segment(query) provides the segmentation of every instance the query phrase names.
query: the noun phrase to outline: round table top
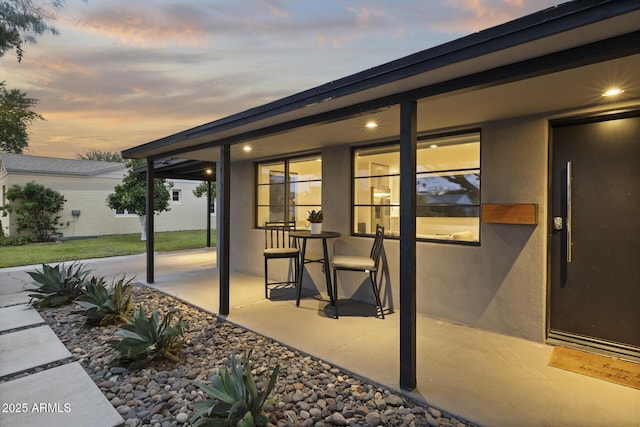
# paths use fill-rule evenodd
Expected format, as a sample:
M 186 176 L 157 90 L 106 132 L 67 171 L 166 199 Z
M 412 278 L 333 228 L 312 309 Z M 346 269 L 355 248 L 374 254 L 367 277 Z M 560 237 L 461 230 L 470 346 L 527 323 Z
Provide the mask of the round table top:
M 290 231 L 289 234 L 290 237 L 299 238 L 317 239 L 322 238 L 322 239 L 331 238 L 336 238 L 341 236 L 341 233 L 332 231 L 323 231 L 317 234 L 313 234 L 308 230 L 297 230 L 295 231 Z

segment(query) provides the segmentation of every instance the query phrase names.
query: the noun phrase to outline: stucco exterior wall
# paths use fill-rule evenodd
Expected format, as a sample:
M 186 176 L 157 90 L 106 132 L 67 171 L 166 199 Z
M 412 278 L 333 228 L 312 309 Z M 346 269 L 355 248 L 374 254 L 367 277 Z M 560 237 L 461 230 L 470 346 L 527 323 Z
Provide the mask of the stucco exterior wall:
M 139 233 L 141 229 L 138 216 L 116 216 L 114 211 L 107 206 L 105 200 L 121 180 L 121 176 L 85 177 L 50 175 L 32 175 L 12 173 L 5 176 L 3 184 L 7 190 L 13 185 L 22 185 L 33 181 L 60 192 L 66 199 L 60 220 L 63 225 L 59 230 L 65 238 L 117 234 Z M 180 203 L 170 202 L 170 211 L 161 213 L 155 217 L 155 230 L 159 232 L 166 231 L 206 229 L 206 197 L 196 198 L 191 191 L 200 183 L 195 181 L 175 180 L 172 190 L 181 189 L 182 199 Z M 9 221 L 11 217 L 4 217 L 2 223 L 6 234 L 15 233 L 15 223 Z M 76 217 L 72 215 L 72 210 L 80 210 L 80 216 Z M 213 218 L 211 224 L 216 224 Z
M 538 203 L 538 225 L 481 224 L 481 246 L 421 242 L 417 242 L 417 312 L 471 326 L 537 341 L 544 340 L 546 280 L 546 225 L 548 124 L 544 118 L 538 117 L 482 124 L 481 163 L 481 197 L 483 203 Z M 351 200 L 351 150 L 346 145 L 322 149 L 323 171 L 323 196 L 324 228 L 342 233 L 341 238 L 329 241 L 329 254 L 368 254 L 374 239 L 350 236 Z M 253 221 L 254 165 L 250 161 L 232 164 L 231 231 L 231 269 L 260 276 L 264 274 L 263 258 L 264 232 L 255 228 Z M 384 270 L 381 276 L 384 305 L 399 310 L 399 240 L 386 239 L 384 245 Z M 340 272 L 338 294 L 373 302 L 370 283 L 363 273 Z M 309 277 L 305 277 L 305 286 L 326 290 L 320 264 L 311 264 Z M 279 268 L 270 266 L 274 279 L 286 273 L 287 264 L 283 261 Z M 307 254 L 320 253 L 320 242 L 309 242 Z

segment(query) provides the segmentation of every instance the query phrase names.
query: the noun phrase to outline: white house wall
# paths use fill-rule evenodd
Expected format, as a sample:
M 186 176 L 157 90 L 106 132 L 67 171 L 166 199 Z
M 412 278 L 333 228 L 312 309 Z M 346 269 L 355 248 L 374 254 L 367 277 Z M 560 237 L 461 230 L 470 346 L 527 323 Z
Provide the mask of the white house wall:
M 114 191 L 114 186 L 121 182 L 121 177 L 110 175 L 106 177 L 88 177 L 49 175 L 38 175 L 11 173 L 5 177 L 6 183 L 1 184 L 8 190 L 11 185 L 22 185 L 33 181 L 60 192 L 66 199 L 60 220 L 63 225 L 58 230 L 65 238 L 119 234 L 139 233 L 141 231 L 138 216 L 116 216 L 114 211 L 106 205 L 106 197 Z M 198 185 L 199 181 L 174 180 L 173 190 L 181 189 L 182 200 L 179 204 L 170 201 L 170 211 L 155 216 L 155 228 L 156 232 L 206 229 L 206 197 L 196 198 L 191 191 Z M 15 232 L 15 225 L 13 222 L 10 231 L 8 218 L 3 218 L 4 233 Z M 77 218 L 72 215 L 72 210 L 80 210 L 80 214 Z
M 548 122 L 544 117 L 530 118 L 482 124 L 481 163 L 482 203 L 535 203 L 539 206 L 537 226 L 525 225 L 481 224 L 481 246 L 423 242 L 417 242 L 417 312 L 476 327 L 537 341 L 544 340 L 546 280 L 546 226 Z M 341 238 L 329 241 L 329 255 L 348 253 L 366 254 L 371 250 L 372 238 L 350 237 L 351 199 L 351 150 L 347 145 L 322 149 L 324 229 L 342 232 Z M 254 163 L 245 161 L 232 164 L 231 231 L 231 269 L 257 275 L 264 274 L 262 251 L 264 246 L 264 232 L 254 226 Z M 399 240 L 386 239 L 384 245 L 383 300 L 387 307 L 399 308 Z M 363 273 L 340 272 L 338 294 L 373 302 L 370 284 Z M 309 266 L 313 282 L 320 290 L 325 291 L 324 276 L 318 263 Z M 287 263 L 282 260 L 280 270 L 269 265 L 275 279 L 286 272 Z M 320 254 L 320 242 L 308 242 L 307 252 Z M 310 286 L 310 281 L 305 277 L 305 286 Z

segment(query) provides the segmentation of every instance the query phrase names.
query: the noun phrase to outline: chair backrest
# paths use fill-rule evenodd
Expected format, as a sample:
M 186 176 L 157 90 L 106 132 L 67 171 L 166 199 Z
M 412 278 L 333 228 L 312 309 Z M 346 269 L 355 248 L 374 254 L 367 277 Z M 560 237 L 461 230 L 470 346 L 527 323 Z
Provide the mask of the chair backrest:
M 383 245 L 384 233 L 384 227 L 380 225 L 376 225 L 376 232 L 375 237 L 370 256 L 375 262 L 375 269 L 377 270 L 380 258 Z
M 289 237 L 289 231 L 295 231 L 295 221 L 265 222 L 265 249 L 276 248 L 283 248 L 296 247 L 296 240 Z

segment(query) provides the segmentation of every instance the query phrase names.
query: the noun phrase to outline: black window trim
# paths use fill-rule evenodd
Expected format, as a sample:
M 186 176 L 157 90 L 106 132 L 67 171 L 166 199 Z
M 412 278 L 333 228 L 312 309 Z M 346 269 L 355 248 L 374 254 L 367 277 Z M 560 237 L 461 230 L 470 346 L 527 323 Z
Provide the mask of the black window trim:
M 354 177 L 355 171 L 354 167 L 355 151 L 363 149 L 397 145 L 399 149 L 399 138 L 390 138 L 385 140 L 355 145 L 351 146 L 350 185 L 351 192 L 350 205 L 350 236 L 355 237 L 374 238 L 375 234 L 358 233 L 354 231 L 355 220 L 354 215 L 355 198 Z M 452 131 L 436 133 L 426 132 L 419 134 L 417 138 L 418 142 L 439 138 L 475 133 L 478 133 L 480 137 L 480 167 L 472 169 L 478 169 L 482 176 L 482 143 L 483 135 L 482 128 L 477 127 L 466 129 L 460 129 Z M 447 244 L 480 247 L 482 240 L 482 184 L 480 188 L 479 217 L 478 242 L 455 240 L 431 239 L 420 237 L 415 238 L 417 242 Z M 385 232 L 385 239 L 396 240 L 400 240 L 400 235 L 387 235 Z M 436 173 L 439 171 L 429 171 L 429 173 Z M 397 174 L 390 174 L 387 176 L 397 176 Z M 360 206 L 368 206 L 366 205 L 357 205 Z
M 282 162 L 284 163 L 284 171 L 285 177 L 289 177 L 289 165 L 292 160 L 301 159 L 305 159 L 303 158 L 318 156 L 322 158 L 322 155 L 320 151 L 314 151 L 310 152 L 300 153 L 278 157 L 273 157 L 257 160 L 254 161 L 254 187 L 253 191 L 255 195 L 253 204 L 254 206 L 254 214 L 253 221 L 255 229 L 265 229 L 264 225 L 257 224 L 258 212 L 259 206 L 265 206 L 258 204 L 258 196 L 257 192 L 259 185 L 259 168 L 261 164 L 273 162 L 273 163 Z M 288 198 L 285 198 L 285 213 L 288 213 L 288 209 L 289 207 L 287 203 Z M 318 180 L 322 182 L 322 179 Z M 285 183 L 285 188 L 287 187 Z

